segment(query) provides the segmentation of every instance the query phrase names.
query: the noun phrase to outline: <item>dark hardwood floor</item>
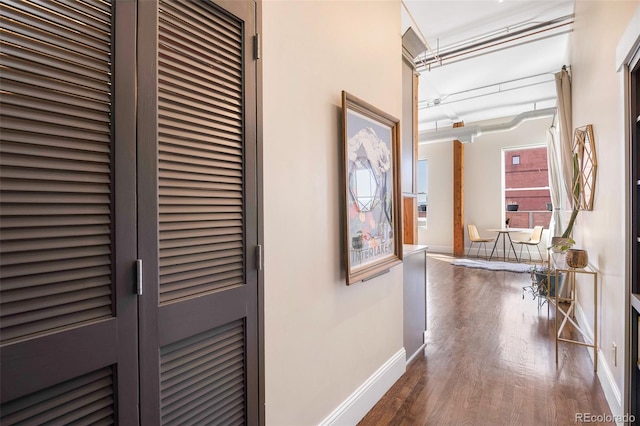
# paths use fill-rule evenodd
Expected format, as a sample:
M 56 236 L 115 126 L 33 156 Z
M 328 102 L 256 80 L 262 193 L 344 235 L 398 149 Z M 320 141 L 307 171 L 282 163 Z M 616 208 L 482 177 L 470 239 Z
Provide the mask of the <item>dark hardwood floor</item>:
M 529 296 L 522 298 L 522 287 L 530 282 L 527 273 L 495 272 L 449 265 L 449 258 L 430 253 L 428 262 L 428 338 L 425 350 L 412 361 L 406 372 L 358 425 L 565 425 L 582 424 L 576 418 L 576 413 L 590 413 L 596 415 L 611 415 L 586 348 L 561 342 L 559 364 L 555 364 L 554 315 L 552 308 L 548 318 L 546 305 L 538 312 L 536 301 Z

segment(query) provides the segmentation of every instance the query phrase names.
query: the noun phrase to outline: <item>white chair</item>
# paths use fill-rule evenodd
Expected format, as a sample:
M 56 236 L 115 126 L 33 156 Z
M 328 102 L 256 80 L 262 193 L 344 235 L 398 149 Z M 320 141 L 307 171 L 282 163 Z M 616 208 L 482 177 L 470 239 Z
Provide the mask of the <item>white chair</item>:
M 543 230 L 543 226 L 535 226 L 529 239 L 525 240 L 511 240 L 515 244 L 520 244 L 520 253 L 519 258 L 522 259 L 522 248 L 526 246 L 529 257 L 530 262 L 532 259 L 529 249 L 529 246 L 535 246 L 538 250 L 541 261 L 543 260 L 542 253 L 540 252 L 539 245 L 541 241 L 542 237 Z
M 484 244 L 485 258 L 489 257 L 487 256 L 486 242 L 492 242 L 496 241 L 492 238 L 484 238 L 480 237 L 479 233 L 475 225 L 469 224 L 468 229 L 470 244 L 467 254 L 467 258 L 468 257 L 472 247 L 473 243 L 479 243 L 477 252 L 476 257 L 479 257 L 480 244 Z

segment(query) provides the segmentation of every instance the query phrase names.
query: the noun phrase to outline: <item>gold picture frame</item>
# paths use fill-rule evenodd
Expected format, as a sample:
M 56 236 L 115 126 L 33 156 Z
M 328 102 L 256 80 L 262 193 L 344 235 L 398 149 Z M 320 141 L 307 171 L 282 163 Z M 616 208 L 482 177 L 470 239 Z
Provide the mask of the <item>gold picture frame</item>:
M 577 203 L 579 210 L 593 210 L 593 206 L 596 186 L 597 166 L 597 160 L 595 146 L 595 139 L 592 125 L 590 124 L 585 126 L 576 128 L 574 132 L 574 138 L 572 148 L 572 152 L 574 159 L 574 167 L 577 167 L 577 173 L 576 178 L 573 183 L 573 202 Z
M 343 138 L 343 153 L 344 165 L 342 170 L 344 217 L 344 249 L 347 285 L 367 280 L 389 271 L 390 268 L 402 262 L 401 206 L 399 133 L 400 129 L 399 120 L 343 90 L 342 95 Z

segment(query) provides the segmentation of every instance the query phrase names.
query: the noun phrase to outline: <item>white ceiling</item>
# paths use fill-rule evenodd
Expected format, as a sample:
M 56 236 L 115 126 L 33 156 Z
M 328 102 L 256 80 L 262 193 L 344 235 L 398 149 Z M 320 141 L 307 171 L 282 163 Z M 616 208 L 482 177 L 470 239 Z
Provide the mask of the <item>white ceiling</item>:
M 410 27 L 424 38 L 431 50 L 417 57 L 419 78 L 419 131 L 448 128 L 455 122 L 464 121 L 466 125 L 480 121 L 514 116 L 525 112 L 556 106 L 554 74 L 565 65 L 569 35 L 572 28 L 573 0 L 539 1 L 501 0 L 447 1 L 417 0 L 403 0 L 407 10 L 403 10 L 403 32 Z M 470 53 L 463 51 L 453 57 L 452 50 L 474 50 Z M 433 59 L 435 52 L 441 60 Z M 469 49 L 472 44 L 477 47 Z

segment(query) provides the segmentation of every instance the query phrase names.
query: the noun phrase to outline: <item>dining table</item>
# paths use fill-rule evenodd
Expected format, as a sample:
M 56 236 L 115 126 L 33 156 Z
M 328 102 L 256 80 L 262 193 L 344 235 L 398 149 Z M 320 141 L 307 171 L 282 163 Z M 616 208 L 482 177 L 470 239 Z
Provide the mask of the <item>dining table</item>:
M 519 261 L 518 256 L 509 233 L 527 232 L 527 229 L 513 228 L 491 228 L 486 231 L 498 233 L 490 256 L 488 260 L 491 260 L 496 250 L 496 248 L 501 237 L 502 237 L 503 253 L 503 260 L 506 261 L 509 259 L 509 250 L 512 250 L 515 258 L 518 263 Z M 508 238 L 509 246 L 508 247 L 506 242 Z M 495 257 L 499 258 L 498 256 Z

